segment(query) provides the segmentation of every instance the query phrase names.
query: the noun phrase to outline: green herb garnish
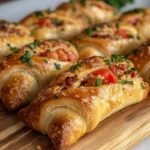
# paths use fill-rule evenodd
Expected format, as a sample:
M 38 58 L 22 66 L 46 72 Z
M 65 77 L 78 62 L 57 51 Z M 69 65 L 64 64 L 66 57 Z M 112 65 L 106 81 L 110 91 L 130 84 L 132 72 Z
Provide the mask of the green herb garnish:
M 9 44 L 6 45 L 10 48 L 10 51 L 14 52 L 12 53 L 17 53 L 19 49 L 15 47 L 11 47 L 11 45 Z
M 88 36 L 91 36 L 93 32 L 93 30 L 89 28 L 88 27 L 85 31 Z
M 61 20 L 57 18 L 55 21 L 55 23 L 57 26 L 62 24 L 62 20 Z
M 31 52 L 27 51 L 26 51 L 24 55 L 20 57 L 20 59 L 22 62 L 26 62 L 31 66 L 33 66 L 33 64 L 30 59 L 31 59 L 32 55 Z
M 96 31 L 100 31 L 100 27 L 95 27 L 94 30 Z
M 57 97 L 56 93 L 53 97 L 54 99 L 58 99 L 58 95 Z
M 135 8 L 135 9 L 128 11 L 123 14 L 127 14 L 136 13 L 142 13 L 140 12 L 145 13 L 145 9 L 141 8 Z
M 116 28 L 118 29 L 120 25 L 118 21 L 116 24 Z
M 128 35 L 128 38 L 134 38 L 134 36 L 132 35 Z
M 54 63 L 54 65 L 57 70 L 61 70 L 61 65 L 56 63 Z
M 135 49 L 133 50 L 132 51 L 133 54 L 137 54 L 137 50 Z
M 108 65 L 112 64 L 110 63 L 112 62 L 108 59 L 106 60 L 104 60 L 107 64 Z
M 95 85 L 98 87 L 98 86 L 102 85 L 102 79 L 100 78 L 99 77 L 96 81 Z
M 36 48 L 36 47 L 42 45 L 38 42 L 36 40 L 34 43 L 30 43 L 29 46 L 32 50 Z
M 122 113 L 125 111 L 122 109 L 119 111 Z
M 145 87 L 143 83 L 141 83 L 141 86 L 144 91 Z
M 129 84 L 133 85 L 134 84 L 133 81 L 129 81 L 124 79 L 117 81 L 122 84 Z
M 75 65 L 70 68 L 71 72 L 73 73 L 81 67 L 81 63 L 80 65 L 79 63 Z
M 42 60 L 46 63 L 48 63 L 48 60 L 44 59 Z
M 36 11 L 35 14 L 38 18 L 43 18 L 44 16 L 44 14 L 40 11 Z
M 117 10 L 119 10 L 129 3 L 133 3 L 135 1 L 133 0 L 102 0 L 105 2 L 110 5 L 114 6 Z

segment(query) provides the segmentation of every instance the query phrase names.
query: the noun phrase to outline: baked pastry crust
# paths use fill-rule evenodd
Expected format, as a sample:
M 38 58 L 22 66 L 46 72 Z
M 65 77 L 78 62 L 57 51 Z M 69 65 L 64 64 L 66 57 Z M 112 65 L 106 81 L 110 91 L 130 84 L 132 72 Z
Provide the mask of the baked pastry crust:
M 58 11 L 49 13 L 46 9 L 45 11 L 40 11 L 40 14 L 42 14 L 42 17 L 37 16 L 37 12 L 35 12 L 31 14 L 22 20 L 20 23 L 28 27 L 30 30 L 32 34 L 37 40 L 56 39 L 62 39 L 69 40 L 74 36 L 78 34 L 88 27 L 88 23 L 80 17 L 73 14 L 68 13 L 65 11 Z
M 63 10 L 68 12 L 72 12 L 77 15 L 81 15 L 88 19 L 90 24 L 94 25 L 97 25 L 101 23 L 104 23 L 112 21 L 117 19 L 120 15 L 116 10 L 115 8 L 107 4 L 102 1 L 92 0 L 87 0 L 83 3 L 84 2 L 65 2 L 59 5 L 56 10 Z
M 119 20 L 122 21 L 129 23 L 135 26 L 140 34 L 145 37 L 145 38 L 150 39 L 150 35 L 148 31 L 150 31 L 150 10 L 149 8 L 143 9 L 145 8 L 137 8 L 135 9 L 134 9 L 124 13 L 120 18 Z
M 128 59 L 131 60 L 140 74 L 144 79 L 146 82 L 150 83 L 150 42 L 147 43 L 142 45 L 137 49 L 136 49 L 133 51 L 134 53 L 128 56 Z
M 78 60 L 78 54 L 74 46 L 67 42 L 59 40 L 55 41 L 56 40 L 49 40 L 42 42 L 38 42 L 32 43 L 22 48 L 17 52 L 10 55 L 6 58 L 1 59 L 0 62 L 0 98 L 1 98 L 4 105 L 9 111 L 15 110 L 25 104 L 30 103 L 35 94 L 42 88 L 45 86 L 55 77 L 61 72 L 65 70 Z
M 0 57 L 6 56 L 12 53 L 12 51 L 11 51 L 9 46 L 8 45 L 8 44 L 13 47 L 18 48 L 20 48 L 34 41 L 34 38 L 30 35 L 30 31 L 24 26 L 19 24 L 8 22 L 9 21 L 0 20 Z
M 103 24 L 105 25 L 98 26 L 92 29 L 86 29 L 84 33 L 78 36 L 72 40 L 72 42 L 77 48 L 79 52 L 80 59 L 84 59 L 89 57 L 97 55 L 98 56 L 110 56 L 113 54 L 118 54 L 127 55 L 131 53 L 133 49 L 137 48 L 142 43 L 146 40 L 142 37 L 132 25 L 125 23 L 121 22 L 114 22 L 116 23 Z
M 86 2 L 85 0 L 85 4 L 83 4 L 79 2 L 68 3 L 64 3 L 58 7 L 56 11 L 51 12 L 48 10 L 46 10 L 35 12 L 29 15 L 19 22 L 22 24 L 28 27 L 37 40 L 54 39 L 62 39 L 69 40 L 80 33 L 85 29 L 88 27 L 96 25 L 105 22 L 111 21 L 119 17 L 114 13 L 115 9 L 112 7 L 102 2 L 94 1 L 96 0 L 92 1 L 87 0 Z
M 109 59 L 110 58 L 102 58 L 97 56 L 86 59 L 73 66 L 67 71 L 59 75 L 56 79 L 51 82 L 51 84 L 41 91 L 34 99 L 30 105 L 22 109 L 19 113 L 20 118 L 24 121 L 27 126 L 31 128 L 44 134 L 48 134 L 49 137 L 52 141 L 56 149 L 64 149 L 75 142 L 86 133 L 92 131 L 98 124 L 102 120 L 119 110 L 130 105 L 137 103 L 143 100 L 147 97 L 149 89 L 148 84 L 143 82 L 142 78 L 137 75 L 131 78 L 130 74 L 125 74 L 119 78 L 126 79 L 127 82 L 122 84 L 120 82 L 98 85 L 87 85 L 83 82 L 85 78 L 92 73 L 100 69 L 109 68 L 113 65 L 122 66 L 126 68 L 124 71 L 131 71 L 133 66 L 132 63 L 127 60 L 122 56 L 113 56 Z M 111 64 L 107 65 L 109 61 Z M 119 69 L 117 72 L 122 70 Z

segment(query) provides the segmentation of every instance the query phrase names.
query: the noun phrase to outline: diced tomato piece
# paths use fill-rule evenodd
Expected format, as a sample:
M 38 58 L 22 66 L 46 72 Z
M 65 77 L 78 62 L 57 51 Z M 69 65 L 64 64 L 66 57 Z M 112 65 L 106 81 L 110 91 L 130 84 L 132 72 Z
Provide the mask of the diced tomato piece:
M 131 72 L 131 76 L 133 79 L 136 75 L 136 73 L 135 72 Z
M 128 38 L 129 36 L 129 35 L 126 30 L 122 30 L 124 29 L 116 31 L 116 33 L 114 34 L 118 35 L 123 38 Z
M 110 69 L 104 68 L 106 69 L 101 69 L 94 72 L 92 74 L 96 76 L 100 75 L 100 76 L 104 77 L 103 82 L 103 83 L 107 83 L 105 84 L 110 83 L 116 83 L 117 81 L 117 77 Z
M 45 18 L 43 19 L 41 19 L 38 23 L 41 27 L 48 26 L 49 23 L 47 19 Z

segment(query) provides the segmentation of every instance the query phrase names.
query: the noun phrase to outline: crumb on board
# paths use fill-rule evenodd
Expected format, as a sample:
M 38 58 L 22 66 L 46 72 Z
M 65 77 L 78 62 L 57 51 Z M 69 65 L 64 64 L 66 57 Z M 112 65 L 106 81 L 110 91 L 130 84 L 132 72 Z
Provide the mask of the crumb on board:
M 41 146 L 39 144 L 36 148 L 36 150 L 42 150 Z

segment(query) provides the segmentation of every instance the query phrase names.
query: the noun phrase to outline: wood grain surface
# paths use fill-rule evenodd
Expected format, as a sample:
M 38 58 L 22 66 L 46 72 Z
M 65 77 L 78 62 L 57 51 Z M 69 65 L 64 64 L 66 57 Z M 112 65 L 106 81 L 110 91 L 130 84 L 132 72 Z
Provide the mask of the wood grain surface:
M 145 138 L 150 135 L 150 96 L 146 100 L 138 104 L 129 107 L 123 110 L 116 113 L 99 124 L 97 128 L 93 131 L 87 134 L 83 137 L 75 144 L 68 148 L 68 150 L 129 150 L 135 145 Z M 0 150 L 54 150 L 53 146 L 47 136 L 44 136 L 39 133 L 33 131 L 24 126 L 17 116 L 17 112 L 15 113 L 8 113 L 0 102 Z

